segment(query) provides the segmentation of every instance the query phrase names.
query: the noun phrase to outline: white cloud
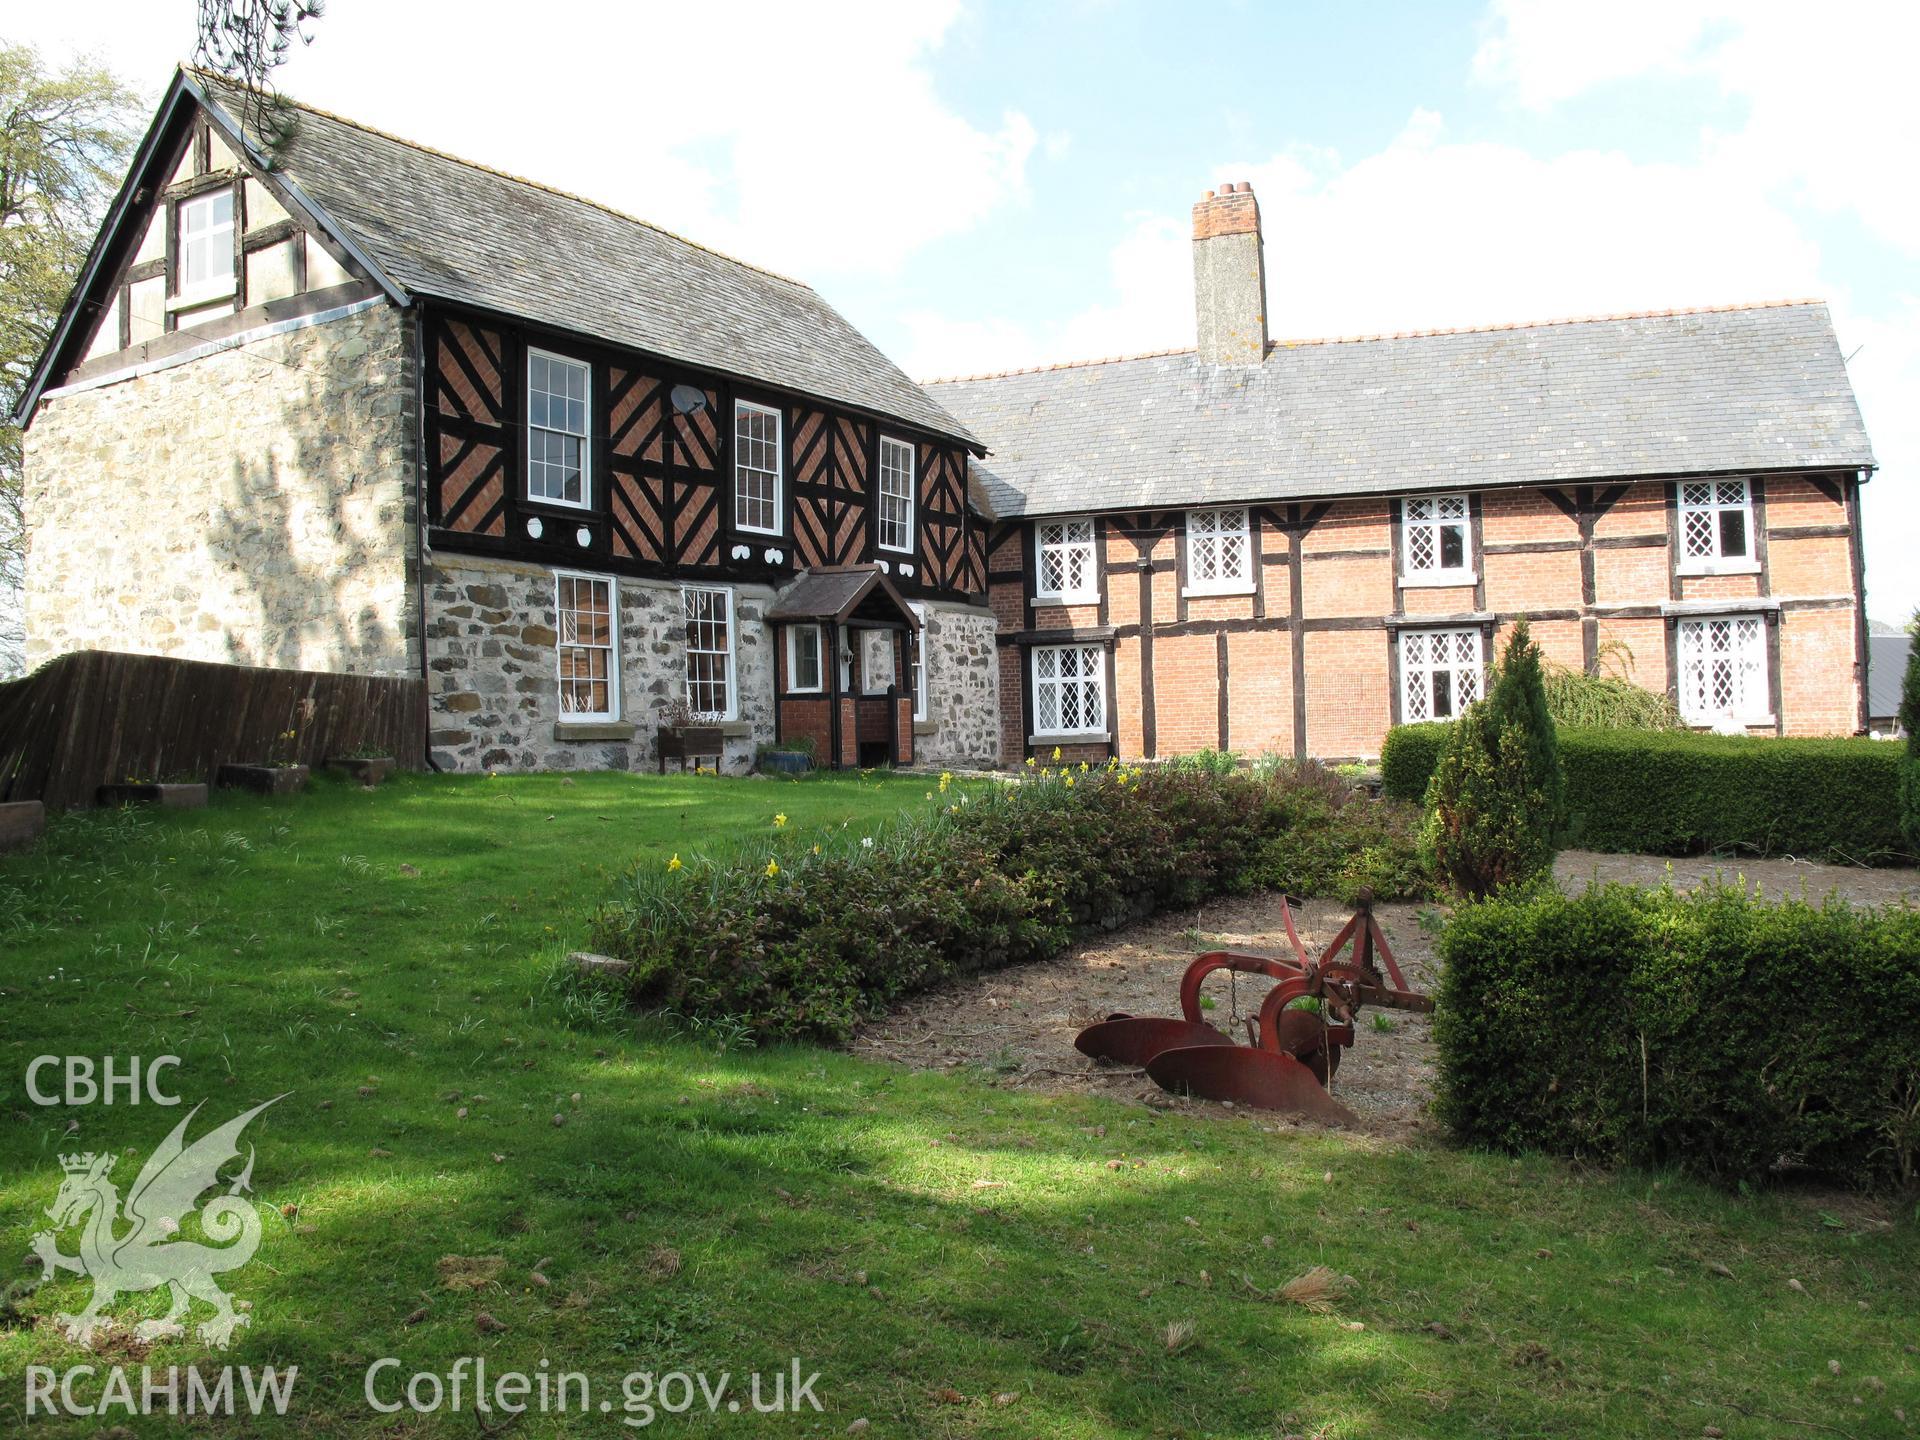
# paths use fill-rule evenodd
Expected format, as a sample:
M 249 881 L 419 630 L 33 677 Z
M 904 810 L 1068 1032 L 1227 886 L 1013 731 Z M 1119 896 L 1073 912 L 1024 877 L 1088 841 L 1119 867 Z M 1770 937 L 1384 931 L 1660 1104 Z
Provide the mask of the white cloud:
M 1920 50 L 1920 8 L 1909 0 L 1832 4 L 1817 9 L 1776 0 L 1620 0 L 1605 6 L 1573 6 L 1553 0 L 1494 0 L 1488 35 L 1474 59 L 1474 76 L 1530 108 L 1543 109 L 1618 82 L 1647 76 L 1706 80 L 1743 112 L 1737 127 L 1705 130 L 1700 139 L 1709 162 L 1761 188 L 1782 190 L 1826 210 L 1853 212 L 1883 242 L 1920 256 L 1920 190 L 1910 179 L 1920 126 L 1911 98 L 1912 59 Z
M 312 26 L 314 45 L 296 52 L 279 79 L 287 93 L 422 142 L 603 201 L 760 263 L 807 278 L 892 271 L 921 246 L 971 229 L 1025 194 L 1027 164 L 1040 142 L 1034 125 L 1015 109 L 980 125 L 961 113 L 935 85 L 931 64 L 961 15 L 958 0 L 909 7 L 873 0 L 817 8 L 767 0 L 736 0 L 718 33 L 710 6 L 607 3 L 536 10 L 505 0 L 474 0 L 454 13 L 431 5 L 336 6 Z M 56 54 L 89 48 L 136 82 L 155 88 L 191 43 L 191 7 L 118 0 L 86 7 L 84 20 L 50 6 L 9 29 Z

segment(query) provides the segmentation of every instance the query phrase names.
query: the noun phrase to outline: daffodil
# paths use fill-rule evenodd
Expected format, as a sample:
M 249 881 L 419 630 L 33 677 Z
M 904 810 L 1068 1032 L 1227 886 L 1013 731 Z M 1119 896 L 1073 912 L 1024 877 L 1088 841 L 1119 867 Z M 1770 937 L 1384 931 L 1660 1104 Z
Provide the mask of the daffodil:
M 1065 777 L 1065 786 L 1070 789 L 1075 786 L 1075 778 L 1070 774 Z
M 812 847 L 812 855 L 819 856 L 822 852 L 822 846 L 816 843 Z
M 1052 750 L 1051 759 L 1056 762 L 1060 761 L 1062 757 L 1062 753 L 1060 747 L 1056 745 Z
M 1037 762 L 1034 757 L 1028 756 L 1024 764 L 1030 769 L 1036 766 Z
M 946 793 L 952 785 L 953 777 L 950 772 L 942 772 L 939 778 L 939 789 L 942 794 Z
M 783 828 L 787 825 L 788 817 L 783 813 L 777 813 L 773 818 L 773 824 L 775 828 Z
M 777 861 L 773 859 L 769 859 L 765 872 L 768 878 L 776 878 L 780 871 Z
M 676 852 L 667 863 L 666 868 L 669 873 L 680 871 L 683 867 L 681 859 Z
M 1081 773 L 1087 773 L 1090 769 L 1090 765 L 1088 761 L 1083 760 L 1078 767 Z

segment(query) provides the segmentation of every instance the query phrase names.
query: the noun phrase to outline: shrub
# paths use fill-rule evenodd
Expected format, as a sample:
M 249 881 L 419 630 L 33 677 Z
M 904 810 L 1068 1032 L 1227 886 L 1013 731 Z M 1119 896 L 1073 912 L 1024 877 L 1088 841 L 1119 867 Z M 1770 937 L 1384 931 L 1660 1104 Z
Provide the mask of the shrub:
M 1564 844 L 1593 850 L 1680 855 L 1707 852 L 1740 852 L 1856 863 L 1895 863 L 1914 852 L 1902 836 L 1897 802 L 1902 747 L 1861 739 L 1755 739 L 1681 733 L 1560 730 L 1557 743 L 1566 775 L 1568 820 Z M 1389 796 L 1421 795 L 1451 724 L 1394 727 L 1383 746 L 1383 772 Z
M 1627 679 L 1610 675 L 1592 675 L 1557 667 L 1549 670 L 1544 681 L 1549 712 L 1557 726 L 1590 729 L 1625 729 L 1673 731 L 1685 728 L 1671 696 L 1644 688 Z
M 1920 856 L 1920 609 L 1909 624 L 1910 647 L 1903 682 L 1899 721 L 1906 734 L 1906 755 L 1900 781 L 1900 810 L 1902 831 L 1909 852 Z
M 1462 907 L 1449 922 L 1438 947 L 1444 964 L 1435 1028 L 1440 1073 L 1439 1114 L 1463 1139 L 1489 1147 L 1678 1166 L 1726 1182 L 1758 1178 L 1785 1166 L 1852 1183 L 1913 1182 L 1920 1139 L 1920 912 L 1907 907 L 1857 911 L 1842 904 L 1766 903 L 1730 886 L 1685 894 L 1608 885 L 1571 898 L 1549 891 Z
M 1552 720 L 1547 716 L 1539 653 L 1523 620 L 1512 633 L 1491 696 L 1470 706 L 1453 727 L 1428 787 L 1423 837 L 1438 877 L 1457 893 L 1479 898 L 1506 886 L 1526 883 L 1551 870 L 1556 835 L 1563 820 L 1564 786 Z
M 861 1016 L 947 979 L 1056 954 L 1077 931 L 1115 927 L 1155 909 L 1274 882 L 1313 891 L 1375 882 L 1383 897 L 1426 890 L 1409 842 L 1410 820 L 1396 807 L 1334 797 L 1324 772 L 1251 775 L 1168 768 L 1079 772 L 1037 777 L 890 826 L 875 837 L 834 836 L 817 844 L 788 834 L 687 869 L 636 869 L 626 893 L 600 909 L 592 925 L 595 948 L 632 962 L 630 997 L 640 1007 L 673 1011 L 690 1023 L 737 1022 L 749 1039 L 845 1039 Z M 1276 849 L 1273 842 L 1326 816 L 1351 852 Z

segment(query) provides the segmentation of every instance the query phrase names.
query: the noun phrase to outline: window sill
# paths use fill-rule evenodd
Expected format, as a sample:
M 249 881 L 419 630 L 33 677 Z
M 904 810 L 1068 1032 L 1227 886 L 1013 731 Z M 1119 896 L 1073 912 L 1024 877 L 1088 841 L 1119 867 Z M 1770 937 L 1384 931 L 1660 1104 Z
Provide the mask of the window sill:
M 571 501 L 534 495 L 523 491 L 521 503 L 531 507 L 538 507 L 575 514 L 589 513 L 594 509 L 590 501 Z
M 1181 593 L 1184 598 L 1199 598 L 1246 597 L 1256 594 L 1256 588 L 1251 582 L 1222 587 L 1184 587 Z
M 181 293 L 167 298 L 166 308 L 170 313 L 196 309 L 216 303 L 234 301 L 237 296 L 237 286 L 229 284 L 224 288 L 206 289 Z
M 558 721 L 553 728 L 553 736 L 556 741 L 567 742 L 612 741 L 630 741 L 634 737 L 636 726 L 632 723 L 609 719 L 604 720 L 582 719 L 575 721 Z
M 937 733 L 939 727 L 936 723 L 925 719 L 916 719 L 913 724 L 913 734 L 917 736 L 925 736 Z
M 1722 723 L 1724 717 L 1707 717 L 1683 714 L 1682 721 L 1689 729 L 1710 734 L 1716 725 Z M 1746 728 L 1771 728 L 1777 725 L 1777 717 L 1771 714 L 1750 716 L 1738 716 L 1732 717 L 1735 723 Z
M 1722 576 L 1731 575 L 1758 575 L 1761 569 L 1757 560 L 1715 562 L 1684 562 L 1677 567 L 1677 573 L 1682 577 Z
M 1097 592 L 1066 594 L 1047 594 L 1036 592 L 1033 598 L 1034 605 L 1065 606 L 1095 604 L 1099 603 L 1099 596 Z
M 1067 744 L 1108 743 L 1111 739 L 1111 733 L 1105 730 L 1070 732 L 1051 732 L 1031 734 L 1028 738 L 1028 745 L 1035 746 Z
M 1403 574 L 1399 582 L 1402 588 L 1429 588 L 1470 587 L 1478 584 L 1478 573 L 1473 571 L 1440 571 Z

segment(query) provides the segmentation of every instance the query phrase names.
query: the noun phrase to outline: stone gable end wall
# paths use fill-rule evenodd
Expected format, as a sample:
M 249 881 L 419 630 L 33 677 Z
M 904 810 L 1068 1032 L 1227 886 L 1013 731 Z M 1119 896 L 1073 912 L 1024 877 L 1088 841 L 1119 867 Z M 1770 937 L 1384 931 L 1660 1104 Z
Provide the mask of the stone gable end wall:
M 922 641 L 927 659 L 928 704 L 926 721 L 916 727 L 915 761 L 921 767 L 957 766 L 992 767 L 1000 762 L 999 664 L 996 649 L 997 620 L 991 612 L 975 606 L 928 604 Z
M 420 669 L 413 582 L 416 380 L 411 335 L 405 314 L 383 303 L 344 317 L 260 339 L 216 354 L 44 402 L 26 436 L 26 507 L 29 538 L 25 601 L 29 666 L 75 649 L 100 648 L 284 668 L 409 675 Z

